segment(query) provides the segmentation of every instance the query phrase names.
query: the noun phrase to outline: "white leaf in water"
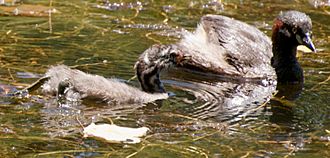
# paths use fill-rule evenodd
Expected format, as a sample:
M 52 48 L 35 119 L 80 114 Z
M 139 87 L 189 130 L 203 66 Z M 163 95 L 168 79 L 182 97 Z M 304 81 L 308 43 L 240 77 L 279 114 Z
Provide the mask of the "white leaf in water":
M 113 124 L 99 124 L 97 125 L 93 123 L 83 129 L 84 137 L 95 137 L 102 138 L 110 142 L 117 143 L 122 143 L 120 142 L 126 143 L 130 143 L 135 144 L 133 143 L 138 143 L 142 140 L 139 137 L 145 136 L 149 128 L 145 127 L 137 128 L 121 127 Z

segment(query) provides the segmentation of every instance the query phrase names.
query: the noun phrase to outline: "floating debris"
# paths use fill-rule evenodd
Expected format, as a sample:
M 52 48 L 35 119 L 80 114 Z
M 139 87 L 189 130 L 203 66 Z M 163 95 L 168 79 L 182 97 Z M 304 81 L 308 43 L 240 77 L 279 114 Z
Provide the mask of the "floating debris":
M 126 143 L 133 144 L 141 142 L 141 137 L 146 135 L 147 131 L 150 129 L 146 127 L 136 128 L 123 127 L 112 124 L 99 124 L 97 125 L 93 123 L 83 129 L 84 137 L 95 137 L 102 138 L 110 142 L 115 143 Z

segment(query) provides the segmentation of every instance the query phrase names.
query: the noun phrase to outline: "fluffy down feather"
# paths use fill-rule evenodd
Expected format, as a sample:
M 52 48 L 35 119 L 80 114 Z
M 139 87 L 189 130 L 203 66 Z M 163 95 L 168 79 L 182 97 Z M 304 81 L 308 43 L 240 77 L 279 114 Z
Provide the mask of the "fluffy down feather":
M 88 74 L 79 70 L 69 68 L 68 66 L 63 65 L 59 65 L 50 68 L 45 75 L 51 78 L 42 86 L 42 92 L 49 94 L 56 95 L 58 91 L 58 85 L 64 80 L 68 80 L 73 88 L 80 96 L 80 98 L 87 98 L 100 99 L 110 104 L 135 103 L 145 103 L 168 98 L 168 93 L 159 93 L 153 94 L 147 93 L 142 91 L 137 88 L 130 86 L 115 79 L 107 79 L 101 76 L 97 75 Z

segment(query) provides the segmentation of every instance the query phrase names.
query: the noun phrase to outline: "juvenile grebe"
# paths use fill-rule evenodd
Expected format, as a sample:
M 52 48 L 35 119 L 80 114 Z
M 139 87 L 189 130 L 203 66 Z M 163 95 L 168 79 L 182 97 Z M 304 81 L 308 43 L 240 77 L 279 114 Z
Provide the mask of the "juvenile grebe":
M 108 79 L 101 76 L 89 74 L 83 72 L 79 70 L 69 68 L 68 66 L 63 65 L 59 65 L 50 68 L 45 75 L 48 79 L 42 86 L 42 91 L 47 94 L 58 95 L 58 97 L 62 97 L 65 99 L 78 100 L 87 98 L 101 100 L 109 104 L 122 104 L 145 103 L 168 98 L 167 93 L 150 94 L 140 90 L 137 88 L 130 86 L 115 79 Z
M 288 11 L 279 14 L 274 23 L 272 33 L 272 41 L 262 32 L 256 28 L 240 21 L 227 17 L 219 15 L 207 15 L 202 17 L 200 23 L 194 33 L 187 32 L 178 43 L 167 45 L 153 45 L 142 53 L 135 65 L 136 73 L 140 82 L 142 89 L 148 92 L 166 92 L 163 87 L 159 78 L 159 74 L 162 70 L 172 66 L 200 72 L 215 74 L 241 80 L 252 80 L 275 79 L 276 73 L 278 83 L 299 83 L 303 82 L 303 71 L 296 58 L 297 45 L 304 45 L 315 52 L 315 48 L 311 40 L 312 23 L 310 18 L 306 14 L 296 11 Z

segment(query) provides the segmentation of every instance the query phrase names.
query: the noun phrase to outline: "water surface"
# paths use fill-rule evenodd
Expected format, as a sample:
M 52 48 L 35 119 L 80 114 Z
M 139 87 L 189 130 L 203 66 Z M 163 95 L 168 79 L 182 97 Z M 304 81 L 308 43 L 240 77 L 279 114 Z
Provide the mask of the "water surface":
M 124 81 L 134 76 L 134 65 L 140 53 L 153 44 L 160 43 L 175 43 L 180 37 L 180 32 L 185 30 L 193 31 L 202 15 L 209 14 L 221 14 L 241 20 L 258 27 L 269 36 L 273 19 L 280 11 L 294 9 L 307 13 L 313 21 L 313 42 L 320 51 L 316 53 L 298 53 L 299 59 L 305 73 L 305 84 L 302 90 L 298 87 L 284 87 L 285 94 L 275 92 L 275 87 L 268 87 L 252 84 L 245 84 L 201 78 L 198 74 L 174 70 L 161 77 L 168 91 L 172 92 L 176 95 L 165 101 L 142 105 L 124 105 L 110 106 L 95 102 L 84 102 L 79 106 L 71 108 L 58 107 L 53 97 L 35 93 L 27 98 L 20 99 L 2 96 L 0 100 L 0 140 L 1 157 L 330 157 L 330 107 L 329 102 L 330 88 L 329 84 L 330 68 L 330 9 L 326 2 L 308 0 L 292 1 L 282 0 L 276 1 L 266 0 L 260 1 L 246 0 L 209 1 L 205 0 L 187 1 L 182 0 L 158 1 L 132 1 L 128 0 L 118 1 L 114 0 L 108 1 L 95 0 L 43 1 L 22 1 L 16 4 L 7 3 L 0 7 L 0 85 L 4 91 L 24 88 L 42 76 L 50 65 L 63 64 L 74 66 L 83 71 L 108 77 L 118 78 Z M 92 122 L 107 123 L 113 122 L 119 125 L 131 127 L 147 126 L 152 130 L 141 143 L 134 145 L 108 143 L 98 139 L 81 137 L 82 128 L 77 120 L 86 125 Z M 137 79 L 128 83 L 139 87 Z M 52 13 L 47 12 L 51 8 Z

